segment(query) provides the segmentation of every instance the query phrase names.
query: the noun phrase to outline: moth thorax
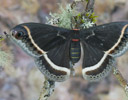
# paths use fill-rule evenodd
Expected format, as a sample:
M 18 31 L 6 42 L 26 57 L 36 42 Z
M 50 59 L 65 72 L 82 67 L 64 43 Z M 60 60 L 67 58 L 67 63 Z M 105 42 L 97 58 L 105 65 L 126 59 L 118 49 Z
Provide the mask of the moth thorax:
M 79 39 L 72 39 L 70 47 L 70 57 L 71 61 L 73 64 L 79 61 L 81 56 L 81 52 L 80 43 Z

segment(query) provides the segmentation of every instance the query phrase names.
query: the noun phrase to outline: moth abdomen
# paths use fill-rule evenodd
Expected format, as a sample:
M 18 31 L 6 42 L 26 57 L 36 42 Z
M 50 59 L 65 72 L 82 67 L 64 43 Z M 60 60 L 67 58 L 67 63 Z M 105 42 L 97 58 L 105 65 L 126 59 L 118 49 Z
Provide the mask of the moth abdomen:
M 80 41 L 73 41 L 71 42 L 70 51 L 70 57 L 71 61 L 73 64 L 79 61 L 81 54 Z M 75 39 L 74 38 L 74 40 L 75 40 Z M 77 39 L 76 38 L 76 40 L 77 40 Z

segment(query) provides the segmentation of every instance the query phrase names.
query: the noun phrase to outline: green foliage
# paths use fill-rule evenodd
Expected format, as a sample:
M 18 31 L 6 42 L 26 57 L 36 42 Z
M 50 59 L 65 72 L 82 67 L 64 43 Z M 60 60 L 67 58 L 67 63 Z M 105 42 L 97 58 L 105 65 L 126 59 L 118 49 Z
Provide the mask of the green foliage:
M 92 13 L 86 12 L 88 13 L 84 14 L 79 13 L 75 18 L 76 22 L 79 26 L 79 27 L 83 29 L 91 27 L 95 24 L 97 16 L 94 16 L 94 13 Z
M 93 13 L 89 13 L 89 12 L 84 15 L 86 16 L 94 23 L 96 22 L 96 18 L 99 16 L 95 16 L 95 15 L 94 11 Z
M 87 3 L 89 0 L 86 0 Z
M 0 42 L 4 40 L 3 36 L 0 35 Z

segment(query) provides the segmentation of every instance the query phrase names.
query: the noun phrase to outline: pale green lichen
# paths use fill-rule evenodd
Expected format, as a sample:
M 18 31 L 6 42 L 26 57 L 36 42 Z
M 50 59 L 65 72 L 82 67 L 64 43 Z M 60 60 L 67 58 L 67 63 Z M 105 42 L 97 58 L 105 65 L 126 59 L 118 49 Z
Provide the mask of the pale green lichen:
M 12 61 L 11 56 L 10 54 L 5 52 L 5 51 L 0 50 L 0 66 L 6 66 L 10 65 Z
M 49 18 L 51 19 L 47 18 L 48 22 L 48 24 L 53 25 L 57 25 L 59 27 L 63 27 L 69 29 L 71 29 L 71 23 L 72 25 L 71 20 L 71 19 L 74 14 L 73 15 L 73 10 L 72 10 L 70 5 L 67 5 L 65 9 L 61 6 L 60 7 L 60 13 L 50 13 L 51 18 Z
M 92 27 L 95 23 L 91 22 L 92 21 L 87 20 L 87 18 L 83 16 L 82 19 L 83 23 L 80 25 L 83 29 Z
M 4 51 L 0 49 L 0 61 L 0 66 L 7 66 L 11 64 L 12 62 L 12 55 L 11 54 Z M 4 37 L 0 35 L 0 48 L 2 47 L 2 42 L 5 38 Z
M 83 14 L 80 12 L 76 11 L 76 10 L 75 8 L 71 8 L 71 7 L 70 3 L 68 6 L 67 4 L 65 8 L 64 9 L 61 5 L 60 8 L 60 13 L 50 13 L 51 18 L 47 18 L 47 24 L 54 25 L 60 27 L 66 28 L 69 29 L 76 28 L 81 29 L 85 29 L 91 27 L 93 27 L 96 21 L 97 16 L 94 15 L 96 14 L 89 12 L 85 12 L 87 13 Z

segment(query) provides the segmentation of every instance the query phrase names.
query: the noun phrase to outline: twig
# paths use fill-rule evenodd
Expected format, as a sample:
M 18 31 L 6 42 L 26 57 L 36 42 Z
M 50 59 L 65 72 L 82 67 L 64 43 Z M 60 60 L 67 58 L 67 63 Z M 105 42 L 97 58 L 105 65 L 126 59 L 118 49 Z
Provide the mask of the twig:
M 77 5 L 79 3 L 84 2 L 84 0 L 79 0 L 77 1 L 73 1 L 71 5 L 71 8 L 74 9 Z
M 48 99 L 54 91 L 55 83 L 54 81 L 51 81 L 46 78 L 45 77 L 44 85 L 41 91 L 40 96 L 38 100 L 48 100 Z
M 88 1 L 85 11 L 88 12 L 88 11 L 93 12 L 94 10 L 94 6 L 95 0 L 88 0 Z
M 128 98 L 128 83 L 127 82 L 122 75 L 119 70 L 115 67 L 113 67 L 113 73 L 122 87 L 123 87 Z

